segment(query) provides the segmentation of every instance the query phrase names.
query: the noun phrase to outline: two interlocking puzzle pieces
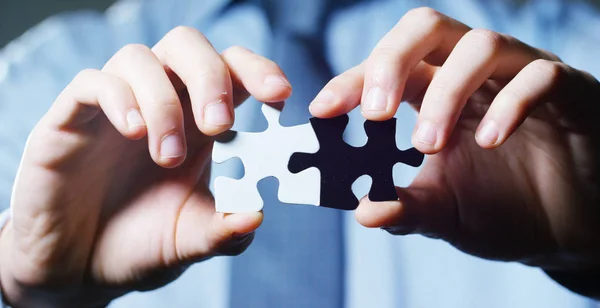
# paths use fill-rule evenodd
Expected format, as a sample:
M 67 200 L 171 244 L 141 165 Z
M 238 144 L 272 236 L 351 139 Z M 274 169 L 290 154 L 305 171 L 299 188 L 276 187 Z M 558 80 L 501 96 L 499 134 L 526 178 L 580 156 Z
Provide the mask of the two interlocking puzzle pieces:
M 279 184 L 278 199 L 284 203 L 314 205 L 346 210 L 355 210 L 359 202 L 351 188 L 358 177 L 368 175 L 373 179 L 368 198 L 373 201 L 388 201 L 397 199 L 392 174 L 395 163 L 402 163 L 415 167 L 422 163 L 424 155 L 413 148 L 404 151 L 397 149 L 395 140 L 396 128 L 396 118 L 380 122 L 366 121 L 364 126 L 368 139 L 363 147 L 354 147 L 343 141 L 343 134 L 349 121 L 348 115 L 344 115 L 329 119 L 310 118 L 310 123 L 287 127 L 281 126 L 279 122 L 280 110 L 269 104 L 262 104 L 262 111 L 269 125 L 265 131 L 256 133 L 230 131 L 226 138 L 221 138 L 215 142 L 212 155 L 213 162 L 221 163 L 238 156 L 244 164 L 245 174 L 240 180 L 221 176 L 215 179 L 214 188 L 217 211 L 227 213 L 252 212 L 262 210 L 263 202 L 257 188 L 258 181 L 271 176 L 278 178 Z

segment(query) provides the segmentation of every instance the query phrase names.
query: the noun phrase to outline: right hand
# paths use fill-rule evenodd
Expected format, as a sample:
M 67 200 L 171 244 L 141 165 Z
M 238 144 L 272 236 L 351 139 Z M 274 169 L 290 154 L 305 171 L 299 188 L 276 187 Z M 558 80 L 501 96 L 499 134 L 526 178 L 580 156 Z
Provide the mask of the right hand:
M 7 300 L 15 307 L 98 307 L 129 291 L 155 289 L 177 278 L 189 264 L 218 255 L 237 255 L 246 249 L 252 240 L 254 230 L 262 223 L 263 213 L 227 214 L 215 213 L 213 198 L 208 188 L 212 143 L 211 136 L 229 129 L 233 123 L 233 108 L 251 95 L 261 102 L 284 101 L 291 93 L 291 87 L 281 69 L 271 61 L 240 47 L 232 47 L 219 55 L 204 36 L 194 29 L 179 27 L 170 32 L 152 49 L 139 45 L 126 46 L 114 55 L 102 70 L 84 70 L 70 83 L 30 134 L 15 184 L 11 203 L 13 216 L 0 235 L 0 282 Z

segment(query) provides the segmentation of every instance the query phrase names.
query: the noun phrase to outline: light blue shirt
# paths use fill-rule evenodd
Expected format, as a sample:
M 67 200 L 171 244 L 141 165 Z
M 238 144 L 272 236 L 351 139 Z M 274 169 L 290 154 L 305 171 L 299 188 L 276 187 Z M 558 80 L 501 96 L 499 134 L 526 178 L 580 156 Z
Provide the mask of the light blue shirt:
M 104 14 L 85 12 L 65 14 L 49 19 L 6 47 L 0 54 L 0 208 L 9 206 L 12 185 L 28 133 L 64 87 L 82 68 L 99 68 L 123 45 L 131 43 L 154 44 L 169 30 L 178 25 L 192 26 L 202 31 L 220 51 L 233 45 L 241 45 L 268 57 L 272 39 L 265 13 L 256 6 L 244 4 L 225 10 L 229 2 L 225 0 L 145 0 L 126 0 L 119 2 Z M 595 302 L 569 292 L 547 277 L 541 270 L 512 263 L 491 262 L 463 254 L 446 243 L 417 236 L 395 237 L 379 230 L 366 229 L 356 223 L 352 213 L 345 213 L 346 266 L 345 301 L 347 307 L 560 307 L 583 308 L 600 307 Z M 466 0 L 442 1 L 391 0 L 364 2 L 335 12 L 325 27 L 326 58 L 336 75 L 362 61 L 378 41 L 410 8 L 426 5 L 433 7 L 475 28 L 487 28 L 510 34 L 534 46 L 552 51 L 572 66 L 600 76 L 600 65 L 597 52 L 600 48 L 600 14 L 583 4 L 567 4 L 558 0 L 537 0 L 517 9 L 511 8 L 502 1 Z M 192 267 L 176 281 L 156 291 L 129 294 L 113 302 L 110 307 L 228 307 L 230 277 L 230 258 L 214 258 Z M 404 106 L 398 112 L 398 143 L 400 148 L 410 147 L 410 134 L 415 121 L 414 113 Z M 349 143 L 360 143 L 365 138 L 359 113 L 352 112 Z M 407 186 L 419 170 L 400 166 L 394 169 L 396 185 Z M 247 128 L 256 117 L 256 108 L 242 107 L 239 111 L 237 130 Z

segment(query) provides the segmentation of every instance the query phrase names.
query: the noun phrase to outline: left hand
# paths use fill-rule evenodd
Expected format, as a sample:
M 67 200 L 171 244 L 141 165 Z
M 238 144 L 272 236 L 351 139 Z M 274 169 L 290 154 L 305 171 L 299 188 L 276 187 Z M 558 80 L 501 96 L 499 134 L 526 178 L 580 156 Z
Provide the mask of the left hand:
M 394 234 L 416 233 L 445 240 L 461 250 L 473 255 L 495 260 L 516 261 L 550 270 L 575 271 L 600 268 L 600 108 L 600 84 L 590 74 L 568 67 L 552 54 L 529 46 L 509 36 L 486 30 L 473 30 L 463 24 L 429 8 L 420 8 L 409 12 L 378 44 L 366 61 L 333 79 L 312 102 L 311 111 L 316 117 L 332 117 L 348 112 L 360 103 L 363 115 L 370 120 L 385 120 L 394 116 L 401 101 L 407 101 L 419 111 L 418 122 L 412 141 L 416 148 L 429 156 L 419 175 L 408 188 L 398 188 L 399 201 L 376 203 L 363 199 L 356 213 L 357 220 L 366 227 L 382 227 Z
M 15 307 L 104 307 L 113 299 L 132 291 L 156 289 L 176 279 L 192 264 L 217 256 L 240 254 L 249 246 L 263 218 L 263 212 L 228 214 L 216 213 L 214 199 L 209 189 L 212 136 L 228 130 L 234 123 L 233 108 L 252 96 L 263 102 L 278 102 L 288 98 L 292 90 L 282 70 L 273 62 L 244 48 L 231 47 L 219 54 L 202 32 L 181 26 L 169 31 L 153 48 L 135 44 L 126 45 L 111 57 L 102 70 L 85 69 L 66 87 L 29 136 L 14 186 L 11 203 L 12 218 L 0 234 L 0 286 L 5 299 Z

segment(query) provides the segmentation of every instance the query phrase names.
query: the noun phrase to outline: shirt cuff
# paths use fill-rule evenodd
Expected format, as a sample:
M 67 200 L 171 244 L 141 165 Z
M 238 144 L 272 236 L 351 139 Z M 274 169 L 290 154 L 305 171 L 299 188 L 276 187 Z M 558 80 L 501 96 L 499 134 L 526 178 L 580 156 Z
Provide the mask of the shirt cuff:
M 11 212 L 10 209 L 7 209 L 0 214 L 0 233 L 9 220 L 11 216 Z M 4 301 L 4 299 L 1 288 L 0 289 L 0 307 L 5 308 L 10 308 Z

